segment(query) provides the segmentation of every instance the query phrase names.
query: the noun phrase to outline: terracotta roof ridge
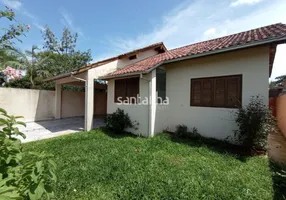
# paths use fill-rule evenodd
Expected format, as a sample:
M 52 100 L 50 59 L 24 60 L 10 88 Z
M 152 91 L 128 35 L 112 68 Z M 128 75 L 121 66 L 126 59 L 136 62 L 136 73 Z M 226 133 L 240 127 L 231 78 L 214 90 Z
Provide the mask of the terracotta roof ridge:
M 192 46 L 195 46 L 202 43 L 210 42 L 226 38 L 233 36 L 235 36 L 239 34 L 243 34 L 259 29 L 263 29 L 268 28 L 274 26 L 280 25 L 284 25 L 286 28 L 286 24 L 284 24 L 280 22 L 278 23 L 272 24 L 261 27 L 253 28 L 249 30 L 244 31 L 235 33 L 228 35 L 212 39 L 208 40 L 199 41 L 194 43 L 179 47 L 178 47 L 171 49 L 167 50 L 170 51 L 174 51 L 178 49 L 184 48 Z

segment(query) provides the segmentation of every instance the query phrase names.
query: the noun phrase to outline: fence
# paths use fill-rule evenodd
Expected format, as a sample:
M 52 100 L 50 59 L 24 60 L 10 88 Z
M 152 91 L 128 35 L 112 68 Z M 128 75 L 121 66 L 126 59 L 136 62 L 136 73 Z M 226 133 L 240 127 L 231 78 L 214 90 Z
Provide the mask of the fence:
M 268 139 L 268 152 L 270 157 L 277 162 L 281 163 L 286 164 L 286 92 L 283 92 L 282 89 L 273 89 L 269 91 L 269 106 L 272 110 L 273 115 L 277 118 L 278 128 L 279 126 L 280 131 L 273 133 L 269 134 Z

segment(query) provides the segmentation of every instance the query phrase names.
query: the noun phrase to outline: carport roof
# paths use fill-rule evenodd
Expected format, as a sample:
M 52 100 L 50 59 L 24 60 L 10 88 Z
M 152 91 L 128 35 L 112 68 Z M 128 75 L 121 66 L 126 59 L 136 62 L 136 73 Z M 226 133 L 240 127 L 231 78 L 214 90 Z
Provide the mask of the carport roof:
M 78 74 L 84 72 L 88 70 L 96 67 L 101 66 L 110 62 L 138 53 L 151 49 L 155 49 L 153 48 L 160 50 L 164 52 L 168 50 L 167 49 L 163 43 L 164 42 L 161 42 L 153 44 L 143 47 L 143 48 L 136 49 L 129 52 L 124 53 L 110 58 L 106 59 L 90 64 L 88 64 L 77 69 L 71 72 L 66 73 L 55 76 L 45 79 L 45 81 L 51 81 L 56 80 L 67 77 L 71 76 L 73 74 Z

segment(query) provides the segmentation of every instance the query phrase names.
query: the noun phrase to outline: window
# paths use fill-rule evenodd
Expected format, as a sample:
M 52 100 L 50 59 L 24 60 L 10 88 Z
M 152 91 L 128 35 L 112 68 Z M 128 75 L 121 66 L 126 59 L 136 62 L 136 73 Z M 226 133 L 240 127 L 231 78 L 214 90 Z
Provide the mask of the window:
M 156 71 L 156 89 L 158 97 L 157 99 L 157 103 L 163 103 L 163 102 L 166 98 L 166 71 L 163 69 L 157 68 Z
M 118 98 L 121 97 L 122 102 L 128 98 L 132 101 L 130 102 L 132 103 L 136 103 L 136 99 L 138 94 L 139 94 L 139 78 L 130 78 L 126 79 L 123 79 L 115 80 L 115 89 L 114 102 L 118 103 L 119 102 L 120 102 Z M 131 97 L 135 97 L 133 98 L 131 99 Z
M 133 55 L 129 57 L 129 60 L 133 60 L 137 58 L 137 55 Z
M 191 99 L 190 106 L 213 107 L 217 107 L 234 108 L 241 107 L 242 89 L 242 75 L 232 75 L 234 76 L 213 77 L 209 78 L 205 78 L 191 79 L 191 96 L 190 101 Z

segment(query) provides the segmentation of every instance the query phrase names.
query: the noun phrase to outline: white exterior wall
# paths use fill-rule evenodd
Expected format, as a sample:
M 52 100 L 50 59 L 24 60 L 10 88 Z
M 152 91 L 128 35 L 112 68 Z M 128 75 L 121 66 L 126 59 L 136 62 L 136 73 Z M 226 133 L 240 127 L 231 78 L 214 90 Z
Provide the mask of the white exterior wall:
M 170 101 L 169 106 L 158 106 L 156 114 L 156 125 L 155 132 L 162 132 L 163 129 L 167 128 L 174 132 L 176 125 L 183 124 L 188 126 L 188 128 L 196 127 L 201 135 L 208 137 L 212 137 L 220 139 L 224 139 L 228 136 L 232 136 L 236 126 L 234 120 L 234 111 L 237 109 L 202 107 L 194 107 L 190 106 L 190 80 L 193 78 L 198 78 L 242 74 L 242 105 L 248 105 L 251 96 L 256 95 L 261 95 L 265 104 L 268 105 L 269 54 L 269 51 L 267 47 L 260 47 L 246 50 L 243 50 L 232 52 L 185 61 L 178 62 L 166 65 L 167 74 L 166 81 L 166 94 Z
M 132 60 L 131 59 L 130 61 L 128 57 L 124 58 L 118 60 L 118 68 L 123 68 L 123 67 L 137 62 L 143 60 L 147 58 L 155 55 L 159 53 L 158 52 L 154 50 L 150 49 L 152 50 L 149 50 L 135 54 L 137 55 L 137 58 Z
M 149 106 L 147 105 L 135 105 L 137 104 L 131 105 L 120 105 L 116 103 L 114 103 L 114 80 L 112 80 L 108 82 L 107 109 L 107 113 L 110 114 L 116 111 L 118 109 L 116 108 L 124 109 L 124 111 L 128 113 L 131 119 L 131 120 L 139 122 L 138 130 L 128 130 L 128 131 L 145 136 L 147 137 L 149 133 L 149 116 L 148 118 L 149 112 Z M 148 97 L 149 91 L 148 92 L 149 87 L 149 83 L 147 80 L 141 79 L 139 81 L 139 90 L 140 96 L 142 99 L 146 97 Z M 151 75 L 147 75 L 143 78 L 150 79 L 151 79 Z
M 137 59 L 129 60 L 129 58 L 124 58 L 113 61 L 106 64 L 89 70 L 90 71 L 92 72 L 95 79 L 98 79 L 98 77 L 104 76 L 119 69 L 134 63 L 139 62 L 139 61 L 155 55 L 159 53 L 158 52 L 154 50 L 150 50 L 138 53 L 137 54 Z

